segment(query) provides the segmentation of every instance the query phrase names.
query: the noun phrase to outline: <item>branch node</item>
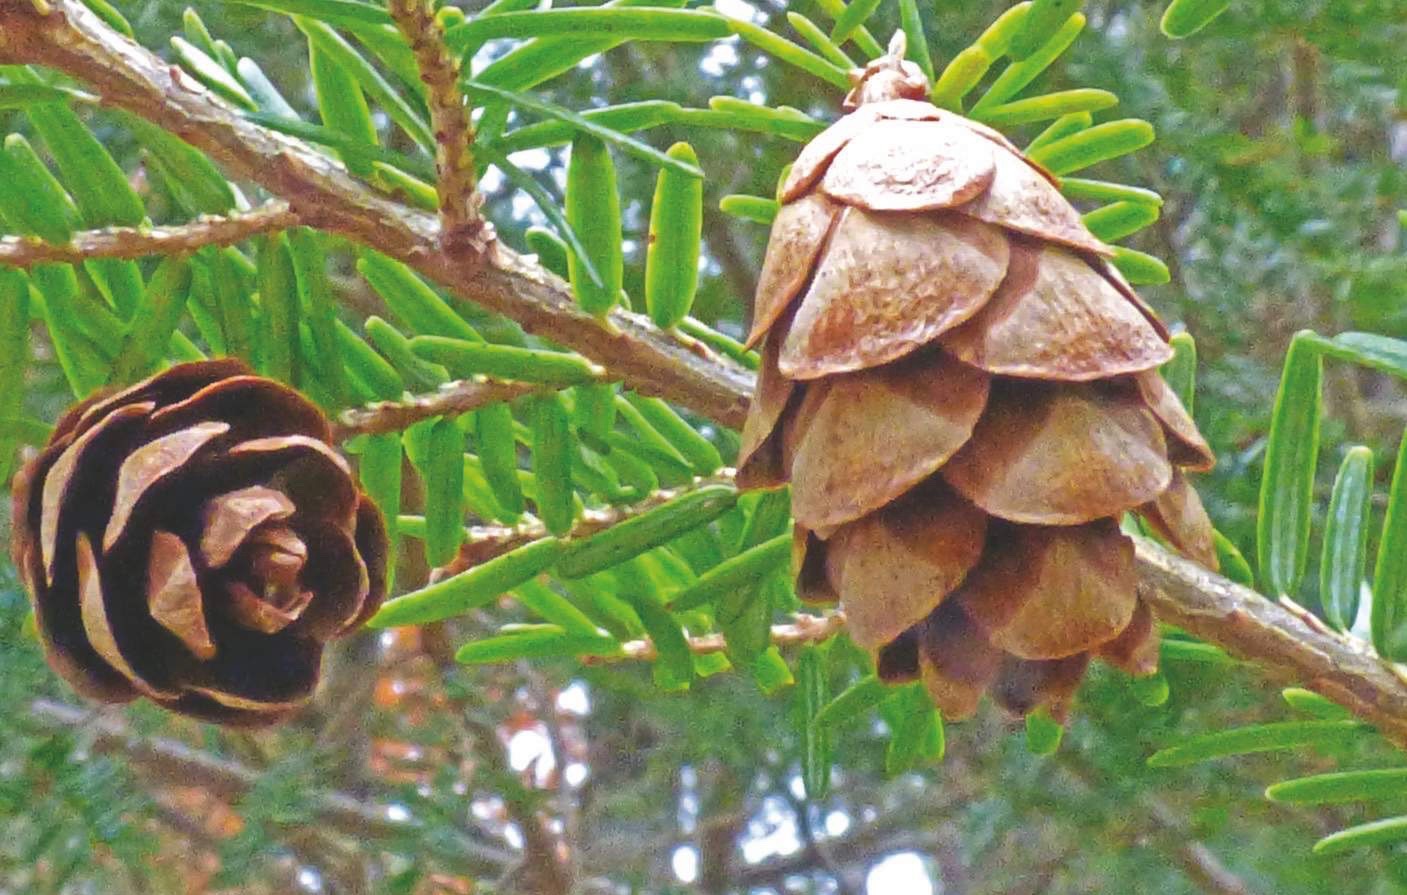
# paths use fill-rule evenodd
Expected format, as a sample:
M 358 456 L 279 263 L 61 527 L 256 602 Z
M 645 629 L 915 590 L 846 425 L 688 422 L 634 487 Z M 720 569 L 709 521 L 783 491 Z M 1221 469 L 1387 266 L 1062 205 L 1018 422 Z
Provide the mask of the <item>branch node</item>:
M 481 377 L 445 383 L 436 392 L 411 396 L 402 400 L 376 402 L 344 411 L 338 418 L 335 436 L 341 441 L 361 434 L 379 434 L 402 431 L 418 421 L 438 416 L 462 414 L 486 405 L 511 400 L 548 387 L 532 383 L 492 380 Z

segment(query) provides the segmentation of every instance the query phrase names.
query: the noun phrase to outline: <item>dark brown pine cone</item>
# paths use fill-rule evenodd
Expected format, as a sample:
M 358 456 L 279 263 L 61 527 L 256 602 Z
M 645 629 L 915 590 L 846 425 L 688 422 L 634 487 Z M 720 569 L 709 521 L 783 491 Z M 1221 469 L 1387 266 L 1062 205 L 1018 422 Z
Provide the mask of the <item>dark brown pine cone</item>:
M 111 703 L 143 696 L 179 713 L 222 724 L 257 725 L 277 722 L 310 698 L 317 682 L 324 643 L 357 627 L 377 609 L 385 595 L 386 534 L 379 512 L 358 488 L 345 461 L 330 447 L 331 427 L 321 411 L 278 382 L 255 376 L 237 359 L 179 365 L 116 394 L 92 397 L 66 412 L 44 450 L 15 478 L 13 493 L 13 557 L 33 599 L 38 630 L 51 665 L 81 694 Z
M 1156 370 L 1171 357 L 1166 330 L 1106 259 L 1111 250 L 1090 233 L 1051 177 L 994 130 L 926 103 L 926 82 L 916 67 L 889 56 L 856 73 L 846 115 L 804 147 L 785 182 L 756 296 L 752 344 L 766 337 L 757 391 L 743 434 L 738 480 L 743 487 L 792 486 L 799 592 L 805 600 L 840 600 L 853 640 L 876 654 L 880 676 L 891 682 L 921 678 L 947 718 L 968 717 L 985 691 L 1020 714 L 1044 706 L 1061 718 L 1092 654 L 1140 675 L 1156 670 L 1157 638 L 1151 615 L 1136 595 L 1133 544 L 1118 528 L 1120 515 L 1133 510 L 1181 550 L 1215 568 L 1211 524 L 1181 470 L 1207 470 L 1215 460 L 1192 420 Z

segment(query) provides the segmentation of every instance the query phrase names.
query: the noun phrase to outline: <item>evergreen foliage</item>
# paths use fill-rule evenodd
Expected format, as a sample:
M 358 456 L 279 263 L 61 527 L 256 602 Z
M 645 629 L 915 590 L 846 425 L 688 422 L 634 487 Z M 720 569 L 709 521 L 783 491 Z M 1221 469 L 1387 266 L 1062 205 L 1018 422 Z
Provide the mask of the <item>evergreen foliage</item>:
M 1166 374 L 1221 458 L 1198 486 L 1220 531 L 1223 574 L 1287 605 L 1352 648 L 1407 662 L 1407 441 L 1400 444 L 1407 365 L 1407 262 L 1402 247 L 1406 24 L 1392 3 L 1142 2 L 693 4 L 632 0 L 557 8 L 506 0 L 465 9 L 347 0 L 244 0 L 199 5 L 84 1 L 111 34 L 130 34 L 226 104 L 232 122 L 300 139 L 363 191 L 364 232 L 453 223 L 443 262 L 402 256 L 228 166 L 67 71 L 23 63 L 1 37 L 0 187 L 0 478 L 8 479 L 26 445 L 41 445 L 69 400 L 136 380 L 173 361 L 229 354 L 300 390 L 337 420 L 343 447 L 385 515 L 398 561 L 392 602 L 334 658 L 319 702 L 285 729 L 250 737 L 173 720 L 148 707 L 89 715 L 44 669 L 18 582 L 0 567 L 0 829 L 0 891 L 286 891 L 301 884 L 335 892 L 565 891 L 680 891 L 864 891 L 866 873 L 888 854 L 925 853 L 942 891 L 1392 892 L 1407 884 L 1401 732 L 1376 730 L 1308 690 L 1283 691 L 1296 719 L 1285 722 L 1257 667 L 1175 629 L 1165 630 L 1161 674 L 1137 681 L 1104 668 L 1084 688 L 1068 731 L 1037 715 L 1021 731 L 993 712 L 948 730 L 919 687 L 885 688 L 833 618 L 804 609 L 792 592 L 786 493 L 739 493 L 730 479 L 740 419 L 680 400 L 696 366 L 745 383 L 757 359 L 738 342 L 783 166 L 835 116 L 847 75 L 903 29 L 910 58 L 932 73 L 932 101 L 999 129 L 1057 175 L 1095 234 L 1119 247 L 1115 264 L 1180 329 Z M 561 303 L 558 318 L 505 315 L 487 275 L 450 273 L 494 234 Z M 614 346 L 630 342 L 686 372 L 657 382 Z M 436 143 L 469 110 L 476 136 L 458 152 Z M 468 109 L 445 109 L 445 78 L 422 77 L 436 64 L 455 77 Z M 47 5 L 0 0 L 0 28 Z M 1239 762 L 1197 763 L 1254 751 L 1283 753 Z

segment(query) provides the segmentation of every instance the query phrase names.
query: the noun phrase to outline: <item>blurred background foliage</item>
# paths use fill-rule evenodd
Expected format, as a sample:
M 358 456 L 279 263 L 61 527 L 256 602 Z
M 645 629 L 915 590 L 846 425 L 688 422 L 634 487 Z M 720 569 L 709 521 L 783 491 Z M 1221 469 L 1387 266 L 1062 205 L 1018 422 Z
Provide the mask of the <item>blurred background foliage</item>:
M 644 666 L 540 662 L 467 669 L 455 667 L 444 627 L 365 633 L 339 648 L 317 706 L 289 727 L 250 736 L 168 718 L 144 705 L 100 713 L 74 704 L 23 631 L 27 604 L 9 567 L 0 568 L 0 593 L 0 892 L 642 893 L 825 892 L 877 895 L 1134 892 L 1376 895 L 1407 890 L 1407 853 L 1389 846 L 1325 858 L 1308 851 L 1315 837 L 1403 804 L 1292 809 L 1260 799 L 1267 782 L 1358 762 L 1400 766 L 1401 756 L 1378 744 L 1161 770 L 1145 766 L 1148 754 L 1188 734 L 1286 716 L 1278 691 L 1251 668 L 1223 663 L 1168 662 L 1169 700 L 1151 708 L 1125 677 L 1095 668 L 1059 752 L 1043 757 L 1028 752 L 1020 727 L 993 710 L 950 730 L 943 762 L 887 777 L 882 722 L 868 714 L 835 731 L 836 772 L 825 800 L 804 799 L 791 687 L 766 697 L 742 675 L 715 675 L 682 694 L 661 694 Z M 1152 121 L 1159 141 L 1101 172 L 1107 179 L 1150 186 L 1166 198 L 1161 219 L 1130 243 L 1168 261 L 1172 282 L 1142 291 L 1166 318 L 1196 336 L 1200 358 L 1197 416 L 1222 461 L 1199 485 L 1216 524 L 1252 556 L 1261 459 L 1280 364 L 1293 331 L 1358 329 L 1407 338 L 1407 254 L 1396 210 L 1407 205 L 1407 9 L 1400 0 L 1242 0 L 1191 40 L 1171 42 L 1158 31 L 1162 2 L 1088 0 L 1086 33 L 1039 85 L 1104 87 L 1120 94 L 1120 112 Z M 659 97 L 702 108 L 717 93 L 796 107 L 825 120 L 837 115 L 837 93 L 735 41 L 701 45 L 632 44 L 586 62 L 540 94 L 574 110 Z M 647 137 L 656 147 L 690 139 L 706 172 L 705 275 L 694 316 L 741 334 L 767 230 L 715 211 L 726 193 L 768 194 L 796 145 L 739 132 L 659 128 Z M 1335 467 L 1348 440 L 1366 443 L 1388 458 L 1407 418 L 1401 385 L 1369 370 L 1330 366 L 1323 468 Z M 313 108 L 304 41 L 287 19 L 233 4 L 206 2 L 197 8 L 214 33 L 259 63 L 300 111 Z M 1004 1 L 920 3 L 935 59 L 948 60 L 1007 6 Z M 628 291 L 638 295 L 654 171 L 621 155 Z M 118 2 L 144 45 L 162 50 L 180 29 L 184 1 Z M 499 177 L 483 183 L 500 236 L 517 248 L 539 212 Z M 784 33 L 788 9 L 825 21 L 816 5 L 725 0 L 726 10 Z M 68 395 L 50 360 L 27 400 L 34 414 L 51 420 Z M 525 152 L 518 163 L 560 190 L 565 150 Z M 129 136 L 98 132 L 128 171 L 142 170 Z M 887 3 L 870 29 L 886 36 L 899 22 Z M 494 612 L 483 612 L 458 630 L 494 630 Z

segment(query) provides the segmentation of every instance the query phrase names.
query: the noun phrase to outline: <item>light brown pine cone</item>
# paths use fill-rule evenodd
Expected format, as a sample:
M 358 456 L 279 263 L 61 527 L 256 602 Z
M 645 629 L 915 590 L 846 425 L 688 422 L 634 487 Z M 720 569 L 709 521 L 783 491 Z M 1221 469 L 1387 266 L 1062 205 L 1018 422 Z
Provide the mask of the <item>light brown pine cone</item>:
M 286 386 L 255 375 L 236 359 L 178 365 L 116 394 L 92 398 L 72 408 L 59 422 L 49 443 L 13 482 L 13 559 L 32 596 L 38 630 L 51 665 L 81 694 L 106 702 L 123 702 L 143 695 L 174 711 L 223 724 L 253 725 L 277 722 L 310 698 L 318 679 L 324 643 L 359 626 L 385 597 L 386 533 L 379 513 L 357 486 L 346 463 L 331 447 L 330 425 L 319 410 Z
M 1133 544 L 1117 523 L 1131 509 L 1185 553 L 1215 568 L 1211 524 L 1182 471 L 1211 468 L 1212 452 L 1156 369 L 1172 357 L 1165 328 L 1106 259 L 1111 250 L 1089 232 L 1052 177 L 992 129 L 927 103 L 924 78 L 912 64 L 885 58 L 859 73 L 844 116 L 804 147 L 786 180 L 758 287 L 750 345 L 766 338 L 754 402 L 744 428 L 738 479 L 742 487 L 792 486 L 798 592 L 807 600 L 841 602 L 853 640 L 876 654 L 880 676 L 891 682 L 921 678 L 947 718 L 970 717 L 984 691 L 1022 715 L 1041 706 L 1062 718 L 1092 654 L 1139 675 L 1156 671 L 1157 637 L 1151 614 L 1136 596 Z

